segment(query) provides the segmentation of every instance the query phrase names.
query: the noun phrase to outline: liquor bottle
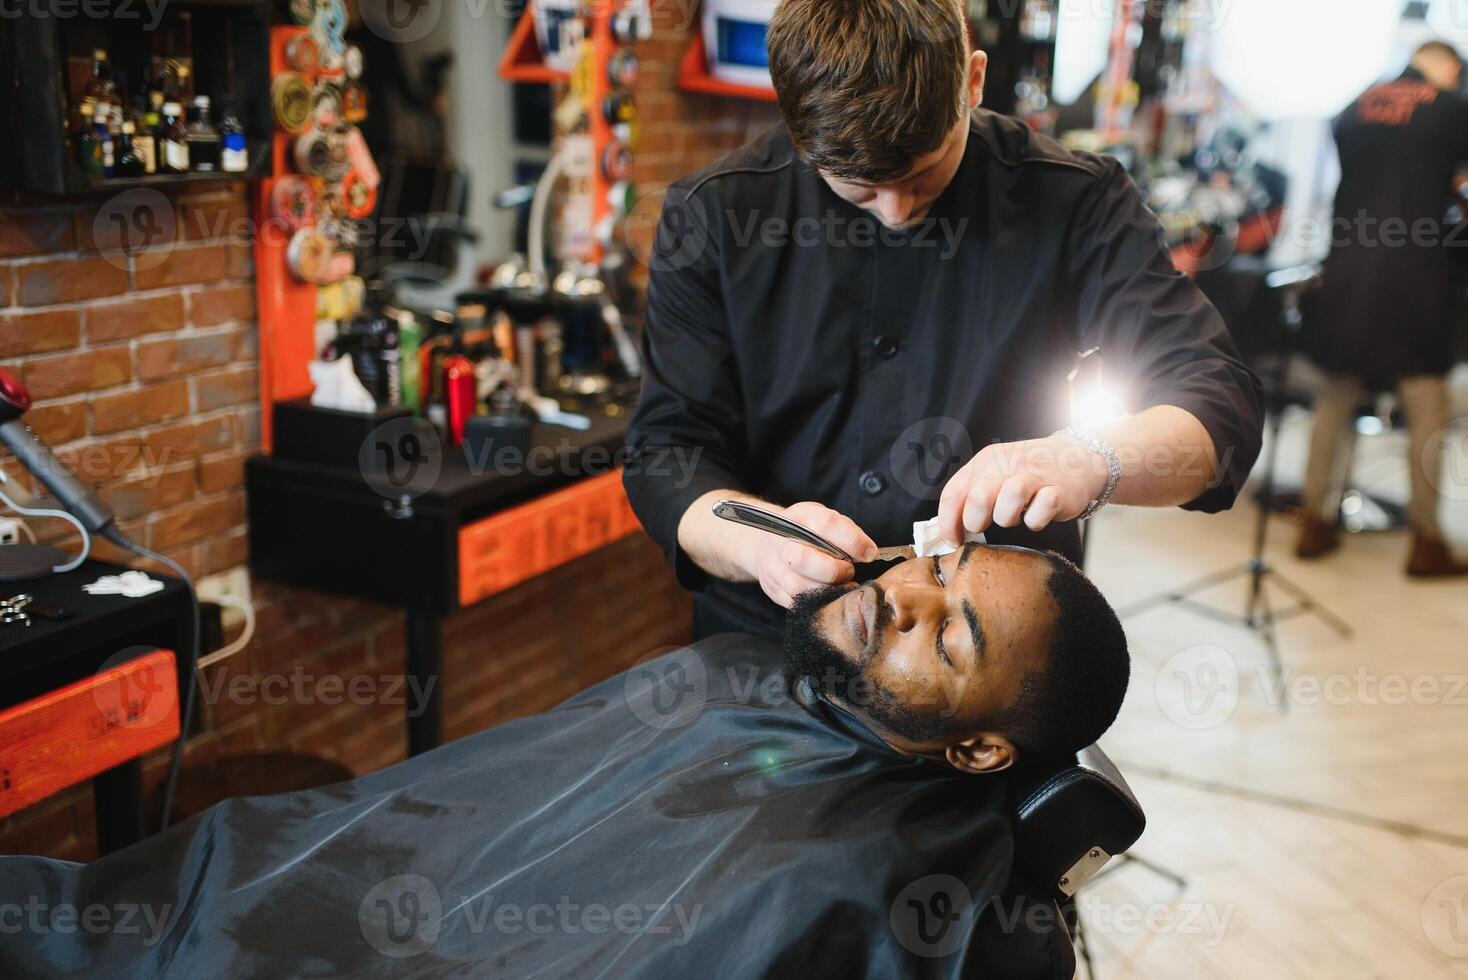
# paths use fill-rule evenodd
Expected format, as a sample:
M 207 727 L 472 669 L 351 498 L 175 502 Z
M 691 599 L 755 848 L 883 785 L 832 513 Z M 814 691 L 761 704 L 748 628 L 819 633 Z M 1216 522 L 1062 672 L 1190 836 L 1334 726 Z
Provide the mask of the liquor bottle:
M 95 100 L 84 99 L 78 113 L 85 120 L 85 124 L 78 127 L 75 133 L 75 140 L 78 164 L 84 173 L 92 177 L 100 177 L 104 175 L 103 168 L 102 143 L 94 123 L 96 108 Z
M 157 172 L 157 146 L 155 131 L 158 121 L 157 115 L 143 110 L 141 98 L 136 103 L 132 121 L 134 126 L 133 147 L 143 166 L 143 174 L 151 175 Z
M 135 144 L 135 124 L 129 120 L 122 123 L 118 145 L 115 150 L 114 176 L 123 178 L 144 176 L 146 172 L 144 161 L 138 153 Z
M 233 101 L 227 99 L 224 103 L 224 114 L 221 122 L 222 152 L 222 170 L 231 173 L 242 173 L 247 171 L 249 166 L 248 149 L 245 133 L 235 111 Z
M 92 76 L 83 95 L 83 101 L 90 100 L 96 105 L 104 104 L 108 105 L 119 104 L 118 90 L 112 76 L 107 54 L 104 49 L 98 48 L 93 51 Z
M 160 152 L 159 173 L 181 174 L 189 172 L 189 146 L 186 139 L 182 108 L 177 102 L 165 102 L 163 109 L 162 135 L 159 141 Z
M 220 170 L 222 150 L 220 132 L 213 126 L 210 116 L 210 98 L 201 94 L 194 99 L 195 117 L 187 126 L 185 136 L 187 142 L 189 167 L 198 172 L 216 172 Z
M 94 128 L 96 132 L 96 137 L 100 145 L 100 153 L 102 164 L 102 175 L 106 177 L 112 177 L 114 173 L 115 159 L 115 148 L 109 128 L 109 123 L 111 114 L 109 106 L 98 104 L 94 116 Z

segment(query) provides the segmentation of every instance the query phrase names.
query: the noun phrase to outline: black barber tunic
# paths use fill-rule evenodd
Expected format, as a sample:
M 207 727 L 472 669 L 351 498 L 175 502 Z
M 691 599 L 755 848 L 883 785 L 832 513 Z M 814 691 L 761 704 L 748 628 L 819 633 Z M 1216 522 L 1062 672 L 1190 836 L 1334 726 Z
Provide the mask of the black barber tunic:
M 1409 69 L 1400 79 L 1370 88 L 1337 119 L 1334 126 L 1342 173 L 1336 197 L 1319 319 L 1311 328 L 1314 358 L 1327 370 L 1359 376 L 1375 387 L 1390 387 L 1401 377 L 1448 373 L 1453 358 L 1452 290 L 1462 277 L 1454 252 L 1468 247 L 1468 231 L 1445 223 L 1454 166 L 1468 158 L 1468 103 L 1427 83 L 1419 72 Z
M 1220 318 L 1190 280 L 1175 271 L 1161 245 L 1159 227 L 1120 165 L 1110 158 L 1068 151 L 1013 120 L 980 109 L 972 118 L 969 143 L 957 175 L 917 229 L 897 234 L 835 194 L 797 155 L 783 126 L 673 186 L 665 202 L 648 292 L 645 390 L 631 427 L 626 487 L 636 514 L 695 594 L 695 631 L 779 632 L 784 614 L 754 585 L 712 581 L 679 551 L 678 520 L 697 497 L 715 489 L 737 488 L 783 504 L 814 499 L 852 518 L 882 546 L 911 542 L 911 523 L 933 517 L 946 479 L 984 445 L 1045 436 L 1068 424 L 1066 376 L 1080 351 L 1100 346 L 1108 381 L 1133 413 L 1163 403 L 1189 410 L 1208 429 L 1222 460 L 1220 478 L 1189 507 L 1213 513 L 1231 506 L 1259 451 L 1262 410 L 1258 382 L 1237 356 Z M 1079 530 L 1069 522 L 1045 530 L 991 529 L 990 541 L 1050 548 L 1075 557 Z

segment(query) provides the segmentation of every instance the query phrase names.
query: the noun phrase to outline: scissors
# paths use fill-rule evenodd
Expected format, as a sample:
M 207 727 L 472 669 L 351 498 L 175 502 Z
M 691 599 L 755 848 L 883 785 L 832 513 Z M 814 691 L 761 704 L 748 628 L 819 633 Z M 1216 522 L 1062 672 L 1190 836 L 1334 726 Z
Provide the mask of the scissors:
M 850 554 L 804 526 L 783 516 L 740 501 L 724 500 L 714 506 L 713 512 L 716 516 L 734 523 L 754 528 L 796 541 L 821 551 L 841 561 L 859 564 Z M 915 558 L 915 551 L 912 545 L 880 548 L 874 561 L 886 562 Z

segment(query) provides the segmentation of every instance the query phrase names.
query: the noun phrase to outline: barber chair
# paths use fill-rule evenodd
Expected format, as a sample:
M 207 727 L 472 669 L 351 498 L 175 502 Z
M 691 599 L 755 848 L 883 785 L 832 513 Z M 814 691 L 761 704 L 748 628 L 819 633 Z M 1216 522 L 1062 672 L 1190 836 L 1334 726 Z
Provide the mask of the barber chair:
M 426 316 L 456 309 L 456 296 L 476 285 L 478 270 L 476 254 L 480 234 L 465 221 L 469 200 L 469 175 L 467 169 L 453 162 L 435 158 L 416 158 L 400 155 L 387 160 L 377 220 L 380 230 L 371 252 L 359 257 L 359 266 L 369 276 L 393 284 L 396 304 Z
M 1178 876 L 1126 854 L 1143 832 L 1146 822 L 1143 809 L 1117 768 L 1098 746 L 1092 746 L 1068 760 L 1036 760 L 1018 765 L 1012 775 L 1017 807 L 1016 840 L 1017 847 L 1016 874 L 1037 896 L 1055 900 L 1091 979 L 1095 975 L 1076 901 L 1078 889 L 1096 876 L 1113 857 L 1138 862 L 1182 887 L 1183 881 Z M 1070 973 L 1075 971 L 1075 945 L 1070 948 Z

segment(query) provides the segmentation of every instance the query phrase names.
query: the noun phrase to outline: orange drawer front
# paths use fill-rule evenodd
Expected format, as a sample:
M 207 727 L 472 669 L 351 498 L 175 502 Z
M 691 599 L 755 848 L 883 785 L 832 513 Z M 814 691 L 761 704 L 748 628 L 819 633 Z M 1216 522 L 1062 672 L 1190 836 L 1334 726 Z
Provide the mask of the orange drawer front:
M 640 530 L 623 488 L 620 471 L 593 478 L 461 528 L 459 535 L 459 602 L 466 607 Z
M 179 720 L 175 658 L 171 651 L 158 650 L 0 713 L 0 818 L 178 738 Z

